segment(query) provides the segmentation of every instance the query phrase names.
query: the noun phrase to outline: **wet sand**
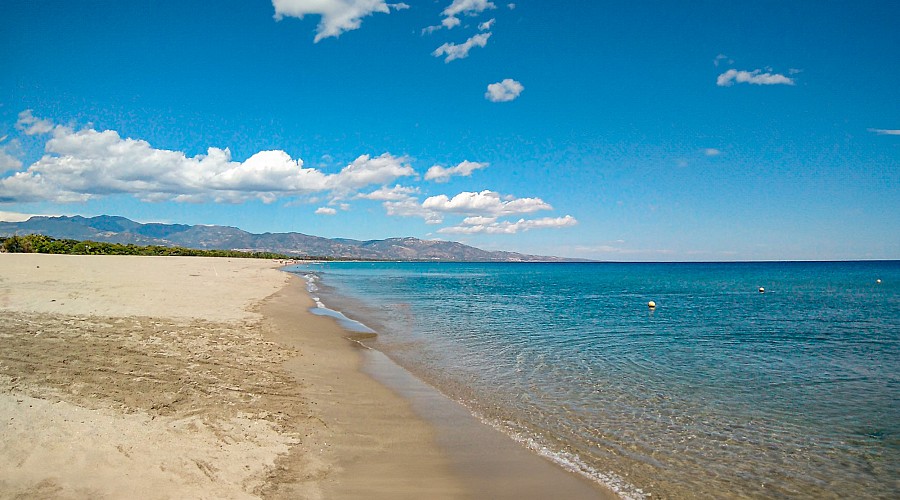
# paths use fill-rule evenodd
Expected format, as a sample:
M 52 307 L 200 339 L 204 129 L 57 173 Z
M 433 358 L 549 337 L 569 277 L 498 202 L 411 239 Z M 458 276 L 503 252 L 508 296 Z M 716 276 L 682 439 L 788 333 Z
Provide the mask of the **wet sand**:
M 605 490 L 538 457 L 473 419 L 468 413 L 375 352 L 367 351 L 332 319 L 307 312 L 312 303 L 299 279 L 280 271 L 274 261 L 209 258 L 16 255 L 0 254 L 0 471 L 0 498 L 547 498 L 610 498 Z

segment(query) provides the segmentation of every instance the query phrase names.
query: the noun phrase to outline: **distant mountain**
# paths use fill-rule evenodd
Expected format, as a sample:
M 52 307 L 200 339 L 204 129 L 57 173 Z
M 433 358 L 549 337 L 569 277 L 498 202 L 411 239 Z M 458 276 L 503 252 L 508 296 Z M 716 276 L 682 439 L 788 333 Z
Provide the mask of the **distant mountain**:
M 511 252 L 492 252 L 450 241 L 432 241 L 413 238 L 393 238 L 382 240 L 361 241 L 349 239 L 331 239 L 294 232 L 253 234 L 234 227 L 152 223 L 142 224 L 123 217 L 102 215 L 95 217 L 67 216 L 55 217 L 35 216 L 24 222 L 0 222 L 0 236 L 40 234 L 56 238 L 84 240 L 143 245 L 179 246 L 188 248 L 275 252 L 292 255 L 352 259 L 419 261 L 423 260 L 446 261 L 492 261 L 503 262 L 526 261 L 568 261 L 562 258 L 528 255 Z

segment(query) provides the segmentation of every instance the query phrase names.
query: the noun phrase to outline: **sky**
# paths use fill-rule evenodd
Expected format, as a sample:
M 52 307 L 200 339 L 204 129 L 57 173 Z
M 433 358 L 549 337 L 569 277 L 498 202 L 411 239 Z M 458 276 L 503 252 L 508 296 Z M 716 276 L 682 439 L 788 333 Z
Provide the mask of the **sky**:
M 485 249 L 614 261 L 692 261 L 900 259 L 900 1 L 519 1 L 455 0 L 388 2 L 381 0 L 147 0 L 111 1 L 5 0 L 0 3 L 0 218 L 15 220 L 30 215 L 119 215 L 143 222 L 230 225 L 255 233 L 290 232 L 364 240 L 407 236 L 458 241 Z

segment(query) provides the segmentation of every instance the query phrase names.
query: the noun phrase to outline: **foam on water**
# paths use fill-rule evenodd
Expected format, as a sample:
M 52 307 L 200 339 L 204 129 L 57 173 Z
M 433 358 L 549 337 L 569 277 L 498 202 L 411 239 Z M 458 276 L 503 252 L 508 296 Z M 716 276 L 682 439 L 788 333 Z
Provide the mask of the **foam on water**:
M 349 318 L 341 312 L 327 307 L 318 296 L 311 295 L 312 300 L 316 303 L 316 307 L 310 309 L 311 313 L 321 316 L 328 316 L 336 319 L 341 326 L 347 330 L 360 333 L 366 333 L 375 334 L 376 332 L 361 322 Z M 311 273 L 300 275 L 307 281 L 307 289 L 311 294 L 319 290 L 315 283 L 319 279 L 317 275 Z

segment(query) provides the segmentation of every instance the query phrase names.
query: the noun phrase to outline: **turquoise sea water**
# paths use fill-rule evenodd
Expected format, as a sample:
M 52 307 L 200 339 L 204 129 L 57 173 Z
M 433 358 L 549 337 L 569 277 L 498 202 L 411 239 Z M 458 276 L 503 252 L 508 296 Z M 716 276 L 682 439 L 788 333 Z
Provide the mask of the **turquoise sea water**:
M 365 325 L 379 334 L 370 344 L 527 446 L 569 468 L 613 486 L 628 497 L 679 498 L 897 498 L 900 494 L 900 261 L 886 262 L 801 263 L 618 264 L 315 263 L 291 269 L 309 280 L 311 293 L 321 304 Z

